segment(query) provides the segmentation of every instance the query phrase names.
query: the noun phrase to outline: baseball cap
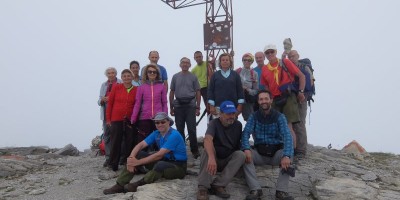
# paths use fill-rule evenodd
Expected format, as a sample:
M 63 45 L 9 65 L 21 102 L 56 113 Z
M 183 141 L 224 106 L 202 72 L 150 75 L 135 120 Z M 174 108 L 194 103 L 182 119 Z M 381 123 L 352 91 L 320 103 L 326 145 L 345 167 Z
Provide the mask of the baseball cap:
M 167 113 L 163 112 L 160 112 L 156 114 L 152 120 L 154 121 L 158 121 L 162 120 L 167 119 L 170 121 L 170 125 L 171 127 L 174 123 L 174 121 L 169 117 Z
M 231 101 L 225 101 L 221 103 L 220 106 L 220 111 L 224 113 L 236 113 L 237 111 L 235 106 L 233 102 Z
M 275 50 L 276 52 L 277 48 L 276 45 L 272 44 L 269 44 L 264 47 L 264 52 L 271 49 L 271 50 Z

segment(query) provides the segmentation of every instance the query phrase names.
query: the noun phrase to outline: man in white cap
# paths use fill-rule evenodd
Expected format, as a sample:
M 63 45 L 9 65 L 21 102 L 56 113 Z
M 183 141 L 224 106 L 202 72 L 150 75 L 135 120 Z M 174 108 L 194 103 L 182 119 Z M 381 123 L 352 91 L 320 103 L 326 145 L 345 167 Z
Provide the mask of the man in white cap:
M 138 187 L 143 185 L 152 183 L 161 178 L 170 179 L 182 179 L 186 175 L 187 161 L 186 146 L 181 134 L 176 130 L 171 127 L 174 122 L 165 112 L 158 112 L 153 119 L 155 123 L 157 130 L 153 132 L 141 142 L 135 146 L 127 160 L 127 165 L 118 177 L 115 185 L 110 188 L 103 191 L 104 194 L 109 194 L 131 192 L 136 192 Z M 146 173 L 144 177 L 138 181 L 133 183 L 129 183 L 142 165 L 151 170 Z M 154 154 L 150 154 L 142 150 L 148 146 L 154 144 L 155 142 L 160 150 Z
M 208 189 L 211 189 L 212 193 L 221 198 L 228 198 L 231 196 L 226 192 L 225 188 L 245 162 L 245 155 L 243 151 L 240 150 L 242 133 L 242 124 L 236 120 L 236 114 L 237 110 L 234 103 L 231 101 L 225 101 L 220 104 L 220 117 L 212 120 L 209 124 L 204 139 L 204 151 L 201 155 L 200 164 L 200 169 L 198 179 L 198 187 L 197 200 L 208 200 Z M 222 173 L 213 180 L 213 177 L 217 171 Z
M 300 122 L 300 119 L 298 107 L 298 103 L 303 103 L 305 100 L 304 92 L 305 84 L 305 77 L 303 73 L 297 68 L 295 64 L 288 59 L 279 60 L 276 55 L 277 55 L 277 50 L 276 45 L 270 44 L 265 46 L 264 51 L 266 57 L 269 62 L 262 70 L 262 76 L 260 81 L 265 87 L 265 88 L 271 92 L 273 100 L 272 107 L 277 110 L 283 113 L 287 119 L 288 124 L 291 134 L 293 138 L 294 145 L 296 148 L 296 136 L 293 129 L 293 124 Z M 299 78 L 299 88 L 294 88 L 293 85 L 296 76 Z

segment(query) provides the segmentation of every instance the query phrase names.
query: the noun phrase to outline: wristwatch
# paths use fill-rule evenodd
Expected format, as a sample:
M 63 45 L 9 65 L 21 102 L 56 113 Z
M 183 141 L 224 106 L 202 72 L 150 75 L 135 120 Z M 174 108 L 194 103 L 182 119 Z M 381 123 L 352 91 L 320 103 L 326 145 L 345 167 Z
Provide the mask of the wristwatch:
M 304 90 L 299 90 L 299 93 L 304 93 Z

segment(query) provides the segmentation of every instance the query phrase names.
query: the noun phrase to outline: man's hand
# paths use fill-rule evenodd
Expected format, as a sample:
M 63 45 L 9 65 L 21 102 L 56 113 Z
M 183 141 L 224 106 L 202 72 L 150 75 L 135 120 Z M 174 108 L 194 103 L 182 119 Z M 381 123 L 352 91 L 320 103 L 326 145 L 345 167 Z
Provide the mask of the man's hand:
M 305 101 L 305 97 L 304 94 L 305 93 L 299 92 L 297 96 L 297 98 L 299 102 L 299 103 L 303 103 Z
M 282 169 L 286 169 L 285 170 L 290 166 L 290 161 L 289 157 L 285 156 L 281 159 L 281 164 L 280 164 Z
M 199 116 L 200 114 L 200 108 L 196 108 L 196 116 Z
M 111 122 L 109 121 L 107 121 L 106 124 L 108 127 L 111 127 Z
M 127 165 L 127 170 L 132 173 L 134 173 L 136 171 L 136 167 Z
M 140 165 L 139 160 L 137 158 L 133 157 L 128 157 L 127 162 L 127 166 L 131 166 L 135 167 L 139 165 Z
M 174 108 L 171 107 L 170 110 L 170 114 L 171 116 L 175 116 L 174 113 Z
M 210 175 L 215 175 L 217 171 L 217 166 L 215 158 L 208 158 L 208 161 L 207 170 Z
M 252 154 L 250 150 L 244 150 L 245 155 L 246 157 L 245 162 L 247 163 L 251 163 L 252 161 Z

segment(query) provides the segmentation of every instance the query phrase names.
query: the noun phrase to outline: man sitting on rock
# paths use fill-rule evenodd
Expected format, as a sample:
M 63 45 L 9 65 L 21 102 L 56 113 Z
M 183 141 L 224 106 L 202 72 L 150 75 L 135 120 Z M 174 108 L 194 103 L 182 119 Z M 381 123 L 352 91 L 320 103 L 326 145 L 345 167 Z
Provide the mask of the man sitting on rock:
M 135 146 L 127 160 L 127 165 L 118 177 L 115 185 L 110 188 L 103 191 L 104 194 L 110 194 L 128 192 L 136 192 L 138 187 L 143 185 L 152 183 L 161 178 L 172 179 L 180 178 L 181 180 L 186 175 L 187 163 L 187 159 L 186 148 L 184 140 L 179 132 L 171 127 L 174 123 L 167 113 L 158 112 L 153 119 L 155 123 L 157 130 L 153 132 L 141 142 Z M 129 183 L 140 166 L 144 166 L 148 169 L 153 169 L 146 173 L 144 177 L 138 181 L 133 183 Z M 159 147 L 160 151 L 150 154 L 141 150 L 155 143 Z
M 245 154 L 240 149 L 242 133 L 242 124 L 236 120 L 236 113 L 237 111 L 233 102 L 229 101 L 225 101 L 220 104 L 220 117 L 210 121 L 204 139 L 204 147 L 205 151 L 201 154 L 200 169 L 198 180 L 198 187 L 197 200 L 204 200 L 208 199 L 208 189 L 211 189 L 212 193 L 222 198 L 228 198 L 231 196 L 226 192 L 225 188 L 245 162 Z M 217 171 L 222 173 L 212 181 L 212 179 Z
M 246 163 L 243 168 L 246 181 L 250 189 L 250 193 L 245 199 L 258 199 L 262 196 L 262 192 L 260 184 L 257 179 L 255 165 L 279 165 L 281 169 L 278 177 L 276 189 L 276 199 L 283 200 L 289 200 L 294 199 L 288 194 L 289 174 L 294 177 L 294 174 L 289 173 L 295 169 L 290 166 L 293 155 L 293 145 L 292 138 L 285 116 L 281 113 L 271 108 L 272 100 L 270 91 L 260 90 L 257 97 L 258 101 L 259 110 L 253 113 L 249 118 L 244 129 L 242 137 L 242 149 L 246 156 Z M 251 133 L 254 140 L 254 149 L 250 149 L 249 139 Z

